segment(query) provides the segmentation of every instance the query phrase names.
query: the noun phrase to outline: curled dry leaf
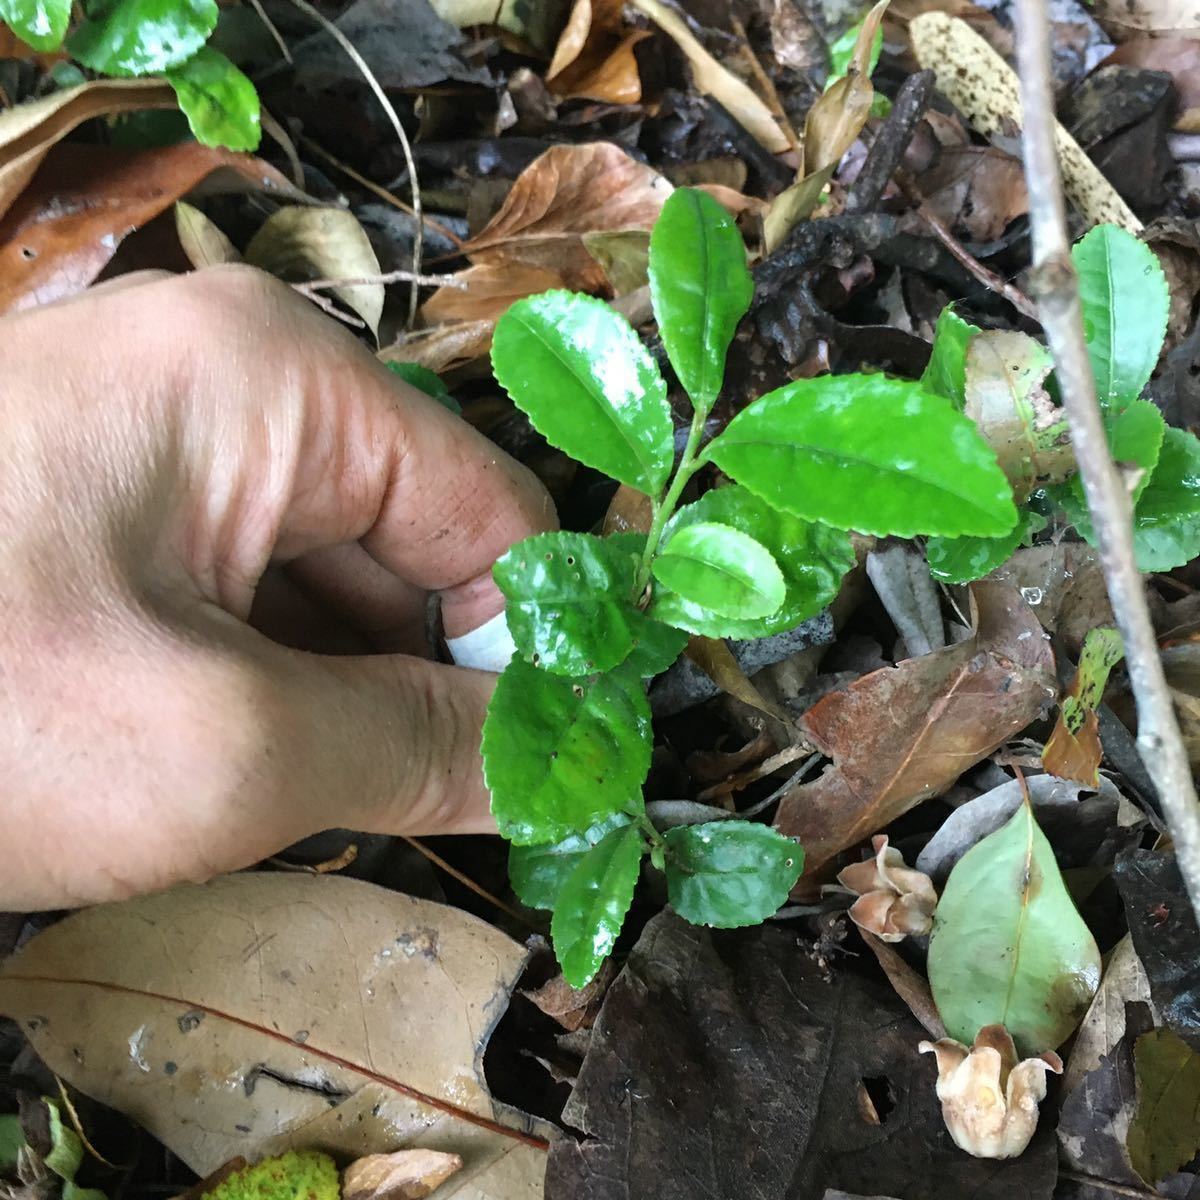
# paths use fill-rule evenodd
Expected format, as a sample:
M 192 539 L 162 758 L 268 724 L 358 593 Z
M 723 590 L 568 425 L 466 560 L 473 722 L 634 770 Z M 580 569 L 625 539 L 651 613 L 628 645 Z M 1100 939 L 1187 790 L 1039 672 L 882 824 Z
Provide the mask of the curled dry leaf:
M 906 935 L 926 935 L 932 927 L 932 915 L 937 903 L 937 897 L 931 879 L 921 871 L 906 867 L 901 853 L 889 845 L 887 835 L 876 835 L 872 840 L 874 853 L 871 858 L 843 869 L 838 875 L 838 882 L 860 897 L 849 909 L 849 915 L 855 924 L 889 943 L 900 942 Z
M 1018 1062 L 1013 1041 L 1002 1025 L 989 1025 L 978 1031 L 972 1049 L 949 1037 L 935 1042 L 922 1041 L 919 1050 L 936 1054 L 938 1070 L 937 1093 L 947 1128 L 958 1147 L 977 1158 L 999 1159 L 1016 1157 L 1026 1149 L 1036 1128 L 1040 1101 L 1046 1096 L 1046 1072 L 1062 1073 L 1062 1061 L 1053 1051 Z
M 563 98 L 583 98 L 616 104 L 635 104 L 641 99 L 641 83 L 634 47 L 650 33 L 646 30 L 626 29 L 622 20 L 623 0 L 575 0 L 570 16 L 557 44 L 546 78 L 550 91 Z
M 782 153 L 790 149 L 789 143 L 767 104 L 751 89 L 713 58 L 690 31 L 680 15 L 659 0 L 631 0 L 632 5 L 646 15 L 671 37 L 688 60 L 691 67 L 694 85 L 700 93 L 713 97 L 764 147 L 773 153 Z
M 963 20 L 933 10 L 915 17 L 908 26 L 913 49 L 922 68 L 935 71 L 938 88 L 979 132 L 987 136 L 1000 135 L 1010 136 L 1022 127 L 1022 112 L 1017 75 L 1001 56 Z M 1143 225 L 1067 131 L 1056 122 L 1055 134 L 1063 172 L 1063 184 L 1067 197 L 1092 224 L 1112 222 L 1136 234 Z
M 222 264 L 241 262 L 241 256 L 227 236 L 200 210 L 180 200 L 174 208 L 177 235 L 182 249 L 193 266 L 199 269 Z
M 423 1200 L 463 1167 L 461 1155 L 432 1150 L 416 1149 L 366 1156 L 350 1164 L 343 1173 L 341 1200 Z
M 775 823 L 782 833 L 800 839 L 806 850 L 806 874 L 811 875 L 834 855 L 873 834 L 922 801 L 945 791 L 966 771 L 1031 722 L 1055 692 L 1053 656 L 1032 612 L 1014 589 L 988 581 L 971 586 L 975 634 L 956 645 L 869 674 L 824 698 L 806 713 L 801 723 L 811 742 L 835 761 L 818 780 L 797 787 L 783 797 Z
M 482 1052 L 526 958 L 524 949 L 492 927 L 462 912 L 341 876 L 243 874 L 79 912 L 33 939 L 0 967 L 0 1011 L 14 1018 L 47 1065 L 80 1090 L 136 1119 L 201 1175 L 240 1154 L 252 1159 L 298 1146 L 354 1156 L 420 1147 L 460 1155 L 466 1165 L 442 1193 L 466 1200 L 522 1200 L 539 1197 L 545 1144 L 530 1133 L 531 1120 L 498 1104 L 487 1092 L 482 1071 Z
M 48 153 L 34 177 L 0 221 L 0 313 L 24 309 L 72 295 L 86 288 L 109 262 L 123 239 L 189 193 L 260 191 L 277 198 L 303 202 L 309 199 L 275 169 L 257 158 L 191 142 L 144 150 L 72 144 L 57 145 Z
M 267 219 L 246 247 L 246 261 L 288 282 L 306 282 L 321 279 L 362 280 L 381 275 L 380 265 L 365 231 L 352 213 L 342 208 L 289 206 L 281 209 Z M 377 334 L 384 304 L 384 288 L 381 283 L 346 284 L 328 290 L 353 311 Z
M 156 79 L 93 80 L 78 87 L 60 90 L 40 99 L 7 108 L 0 114 L 0 217 L 4 214 L 32 177 L 50 148 L 83 122 L 94 118 L 141 110 L 176 108 L 174 89 L 164 81 Z

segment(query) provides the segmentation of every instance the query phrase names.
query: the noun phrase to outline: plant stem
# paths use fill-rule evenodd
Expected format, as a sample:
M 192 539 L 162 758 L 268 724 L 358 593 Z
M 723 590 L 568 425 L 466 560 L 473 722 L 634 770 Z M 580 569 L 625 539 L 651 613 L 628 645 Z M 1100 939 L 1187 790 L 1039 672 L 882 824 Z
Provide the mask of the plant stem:
M 644 812 L 639 815 L 638 820 L 639 826 L 646 835 L 650 841 L 652 846 L 658 846 L 665 847 L 666 843 L 664 838 L 655 827 L 647 815 Z
M 1052 353 L 1097 540 L 1107 588 L 1123 639 L 1130 680 L 1137 707 L 1139 749 L 1157 792 L 1176 850 L 1177 861 L 1194 909 L 1200 914 L 1200 805 L 1162 666 L 1146 600 L 1144 581 L 1135 563 L 1130 498 L 1109 454 L 1084 335 L 1077 277 L 1069 252 L 1055 135 L 1047 0 L 1017 0 L 1017 57 L 1024 115 L 1022 136 L 1035 264 L 1030 283 Z
M 656 505 L 635 584 L 635 597 L 640 597 L 649 581 L 651 566 L 665 525 L 673 513 L 685 486 L 700 464 L 697 455 L 703 435 L 707 410 L 696 409 L 694 413 L 688 437 L 679 465 L 661 502 Z

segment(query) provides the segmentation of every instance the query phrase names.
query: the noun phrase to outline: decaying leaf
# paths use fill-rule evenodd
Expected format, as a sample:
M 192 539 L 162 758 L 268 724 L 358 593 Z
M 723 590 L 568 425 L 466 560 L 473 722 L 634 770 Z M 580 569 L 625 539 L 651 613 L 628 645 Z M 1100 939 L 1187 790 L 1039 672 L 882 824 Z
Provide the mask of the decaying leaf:
M 685 652 L 687 658 L 702 670 L 707 677 L 723 691 L 744 703 L 790 726 L 790 718 L 778 706 L 767 700 L 749 678 L 727 643 L 722 639 L 694 636 L 689 639 Z
M 463 1167 L 463 1160 L 459 1155 L 438 1151 L 418 1149 L 369 1156 L 357 1160 L 348 1166 L 343 1174 L 341 1200 L 422 1200 Z
M 921 871 L 907 868 L 899 851 L 888 845 L 887 835 L 877 835 L 872 839 L 873 857 L 843 869 L 838 875 L 838 882 L 858 895 L 859 899 L 850 907 L 848 914 L 857 925 L 885 942 L 898 942 L 908 935 L 924 935 L 930 931 L 937 896 L 930 878 Z
M 201 1175 L 240 1154 L 251 1159 L 297 1147 L 357 1156 L 417 1147 L 461 1155 L 465 1165 L 443 1194 L 464 1200 L 537 1198 L 545 1157 L 528 1119 L 497 1104 L 486 1091 L 481 1064 L 483 1049 L 525 960 L 525 950 L 492 927 L 462 912 L 351 879 L 327 875 L 243 874 L 77 913 L 30 941 L 0 969 L 0 1011 L 13 1017 L 46 1063 L 80 1090 L 134 1117 Z
M 560 37 L 546 75 L 546 81 L 552 92 L 564 98 L 584 98 L 616 104 L 633 104 L 641 100 L 641 82 L 634 48 L 650 31 L 624 28 L 622 18 L 623 0 L 575 0 L 571 13 Z
M 1010 135 L 1022 127 L 1022 112 L 1017 75 L 998 53 L 965 21 L 940 11 L 927 11 L 914 18 L 908 27 L 913 48 L 921 67 L 936 72 L 938 89 L 962 112 L 976 130 L 987 136 Z M 1067 131 L 1056 122 L 1055 133 L 1066 195 L 1091 224 L 1111 222 L 1136 234 L 1143 225 Z
M 1062 1073 L 1062 1061 L 1053 1051 L 1018 1062 L 1013 1040 L 1001 1024 L 981 1028 L 971 1048 L 949 1038 L 919 1044 L 921 1052 L 935 1053 L 938 1067 L 937 1093 L 947 1128 L 959 1148 L 978 1158 L 1001 1159 L 1016 1157 L 1025 1151 L 1036 1129 L 1040 1102 L 1046 1095 L 1046 1072 Z
M 1119 632 L 1113 628 L 1104 627 L 1088 632 L 1075 676 L 1061 703 L 1059 718 L 1043 752 L 1043 766 L 1050 773 L 1094 789 L 1099 785 L 1099 766 L 1103 756 L 1097 713 L 1111 669 L 1123 657 L 1123 644 Z
M 246 261 L 288 282 L 306 282 L 320 279 L 358 280 L 376 278 L 382 273 L 379 263 L 365 231 L 352 213 L 342 208 L 289 206 L 281 208 L 266 220 L 246 247 Z M 373 332 L 377 334 L 384 301 L 384 287 L 379 282 L 346 284 L 329 290 L 361 318 Z
M 996 452 L 998 461 L 1012 485 L 1017 503 L 1025 501 L 1035 488 L 1063 481 L 1076 471 L 1073 449 L 1066 442 L 1066 416 L 1048 395 L 1043 382 L 1054 364 L 1048 351 L 1028 335 L 1015 331 L 982 331 L 972 339 L 966 355 L 965 414 L 973 419 L 982 436 Z
M 72 143 L 55 146 L 0 222 L 0 313 L 32 307 L 77 293 L 89 285 L 110 260 L 125 237 L 189 193 L 261 191 L 276 198 L 303 203 L 309 199 L 273 167 L 254 157 L 191 142 L 137 151 Z
M 990 582 L 972 585 L 971 594 L 976 610 L 975 633 L 960 644 L 869 674 L 824 698 L 806 714 L 801 724 L 812 742 L 835 761 L 819 779 L 791 790 L 781 801 L 776 823 L 781 832 L 800 839 L 806 850 L 806 874 L 811 874 L 838 852 L 875 833 L 920 802 L 944 791 L 963 773 L 1032 721 L 1054 692 L 1053 657 L 1032 612 L 1014 589 Z
M 660 0 L 631 0 L 632 4 L 652 20 L 675 41 L 691 65 L 694 85 L 699 92 L 714 97 L 765 148 L 774 153 L 783 153 L 790 148 L 788 141 L 767 105 L 744 83 L 725 68 L 700 44 L 679 15 Z
M 182 248 L 189 261 L 198 269 L 228 263 L 241 262 L 241 256 L 227 236 L 200 210 L 180 200 L 174 207 L 177 234 Z
M 1169 1029 L 1155 1029 L 1137 1038 L 1134 1051 L 1137 1092 L 1137 1108 L 1127 1136 L 1127 1147 L 1131 1164 L 1141 1177 L 1152 1186 L 1190 1161 L 1200 1149 L 1200 1056 Z
M 905 657 L 917 657 L 945 647 L 945 625 L 941 615 L 940 600 L 924 556 L 911 546 L 900 543 L 891 543 L 883 548 L 870 551 L 866 557 L 866 571 L 877 594 L 898 632 L 904 640 Z
M 768 926 L 725 932 L 695 928 L 668 912 L 652 919 L 606 998 L 564 1120 L 587 1135 L 582 1143 L 564 1138 L 553 1147 L 546 1182 L 547 1200 L 695 1200 L 699 1197 L 822 1200 L 829 1195 L 876 1196 L 882 1190 L 906 1200 L 1049 1200 L 1054 1188 L 1054 1138 L 1044 1130 L 1018 1160 L 984 1163 L 960 1152 L 946 1135 L 933 1094 L 934 1064 L 914 1052 L 923 1032 L 888 986 L 855 968 L 853 956 L 840 956 L 825 968 L 797 947 L 794 932 Z
M 973 241 L 989 242 L 1000 237 L 1012 220 L 1028 211 L 1028 193 L 1020 159 L 993 146 L 962 145 L 942 148 L 933 166 L 919 177 L 919 184 L 930 210 L 951 228 L 962 227 Z
M 6 108 L 0 114 L 0 217 L 4 214 L 32 177 L 47 153 L 54 145 L 79 125 L 93 118 L 149 109 L 172 109 L 176 107 L 175 92 L 167 82 L 156 79 L 101 79 L 91 81 L 78 87 L 58 90 L 40 99 Z
M 537 989 L 521 993 L 545 1014 L 551 1017 L 569 1032 L 592 1027 L 614 973 L 612 958 L 606 959 L 593 979 L 582 988 L 573 988 L 560 972 Z

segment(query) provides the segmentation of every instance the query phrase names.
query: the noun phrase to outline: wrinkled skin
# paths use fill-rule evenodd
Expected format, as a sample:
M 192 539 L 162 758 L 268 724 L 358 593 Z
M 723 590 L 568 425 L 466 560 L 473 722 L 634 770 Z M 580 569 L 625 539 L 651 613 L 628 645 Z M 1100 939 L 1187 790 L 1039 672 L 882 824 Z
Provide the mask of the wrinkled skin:
M 493 677 L 415 658 L 423 649 L 428 594 L 439 593 L 447 635 L 466 633 L 503 608 L 489 568 L 512 541 L 554 525 L 552 507 L 537 481 L 462 421 L 388 373 L 352 337 L 285 286 L 246 268 L 233 266 L 181 277 L 128 276 L 66 302 L 0 320 L 0 780 L 0 910 L 51 908 L 120 897 L 249 865 L 310 833 L 336 826 L 414 835 L 491 829 L 477 746 Z

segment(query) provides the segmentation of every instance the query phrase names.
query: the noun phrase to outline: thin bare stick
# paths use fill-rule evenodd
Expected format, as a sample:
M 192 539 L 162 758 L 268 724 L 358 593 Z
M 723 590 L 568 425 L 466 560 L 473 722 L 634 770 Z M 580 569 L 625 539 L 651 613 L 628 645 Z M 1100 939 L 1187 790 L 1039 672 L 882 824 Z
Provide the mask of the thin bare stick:
M 464 290 L 469 286 L 464 282 L 451 275 L 425 275 L 415 276 L 409 271 L 401 269 L 389 272 L 366 276 L 356 277 L 320 279 L 295 283 L 290 286 L 305 295 L 318 291 L 349 287 L 381 284 L 385 285 L 396 282 L 413 281 L 421 285 L 444 286 Z
M 360 319 L 339 309 L 332 301 L 316 292 L 304 292 L 305 297 L 324 311 L 327 315 L 356 329 L 366 329 L 366 323 Z
M 762 65 L 754 51 L 742 22 L 737 16 L 733 16 L 730 21 L 734 32 L 742 42 L 742 52 L 755 79 L 763 93 L 772 114 L 780 125 L 793 151 L 798 155 L 802 153 L 800 141 L 782 105 L 773 81 Z
M 517 922 L 524 928 L 534 932 L 539 932 L 532 923 L 518 912 L 478 884 L 438 855 L 418 839 L 401 834 L 403 840 L 434 865 Z
M 415 323 L 420 284 L 415 279 L 421 275 L 424 227 L 423 229 L 421 196 L 415 161 L 407 134 L 392 104 L 378 80 L 358 50 L 339 28 L 306 0 L 290 0 L 298 9 L 317 23 L 335 40 L 360 72 L 387 115 L 401 144 L 410 178 L 415 224 L 412 269 L 413 281 L 411 285 L 408 326 Z
M 1096 398 L 1094 380 L 1086 350 L 1077 277 L 1069 250 L 1055 136 L 1049 22 L 1045 0 L 1017 0 L 1017 60 L 1025 118 L 1022 138 L 1035 263 L 1030 284 L 1052 354 L 1099 548 L 1107 589 L 1124 642 L 1126 662 L 1137 709 L 1139 750 L 1153 782 L 1175 845 L 1178 864 L 1194 909 L 1200 913 L 1200 806 L 1157 647 L 1143 581 L 1134 556 L 1131 500 L 1111 458 Z
M 264 106 L 261 110 L 260 118 L 263 130 L 278 143 L 288 160 L 292 181 L 298 189 L 305 190 L 305 180 L 302 166 L 294 144 L 286 129 L 285 129 Z
M 415 216 L 413 208 L 401 200 L 386 188 L 370 179 L 348 164 L 339 159 L 311 138 L 301 134 L 300 143 L 332 166 L 388 204 L 410 215 Z M 422 217 L 423 223 L 429 228 L 436 231 L 460 249 L 465 243 L 463 239 L 447 226 L 426 213 Z
M 282 57 L 290 66 L 293 62 L 292 56 L 286 42 L 278 29 L 270 19 L 260 0 L 248 0 L 260 20 L 267 29 L 279 48 Z

